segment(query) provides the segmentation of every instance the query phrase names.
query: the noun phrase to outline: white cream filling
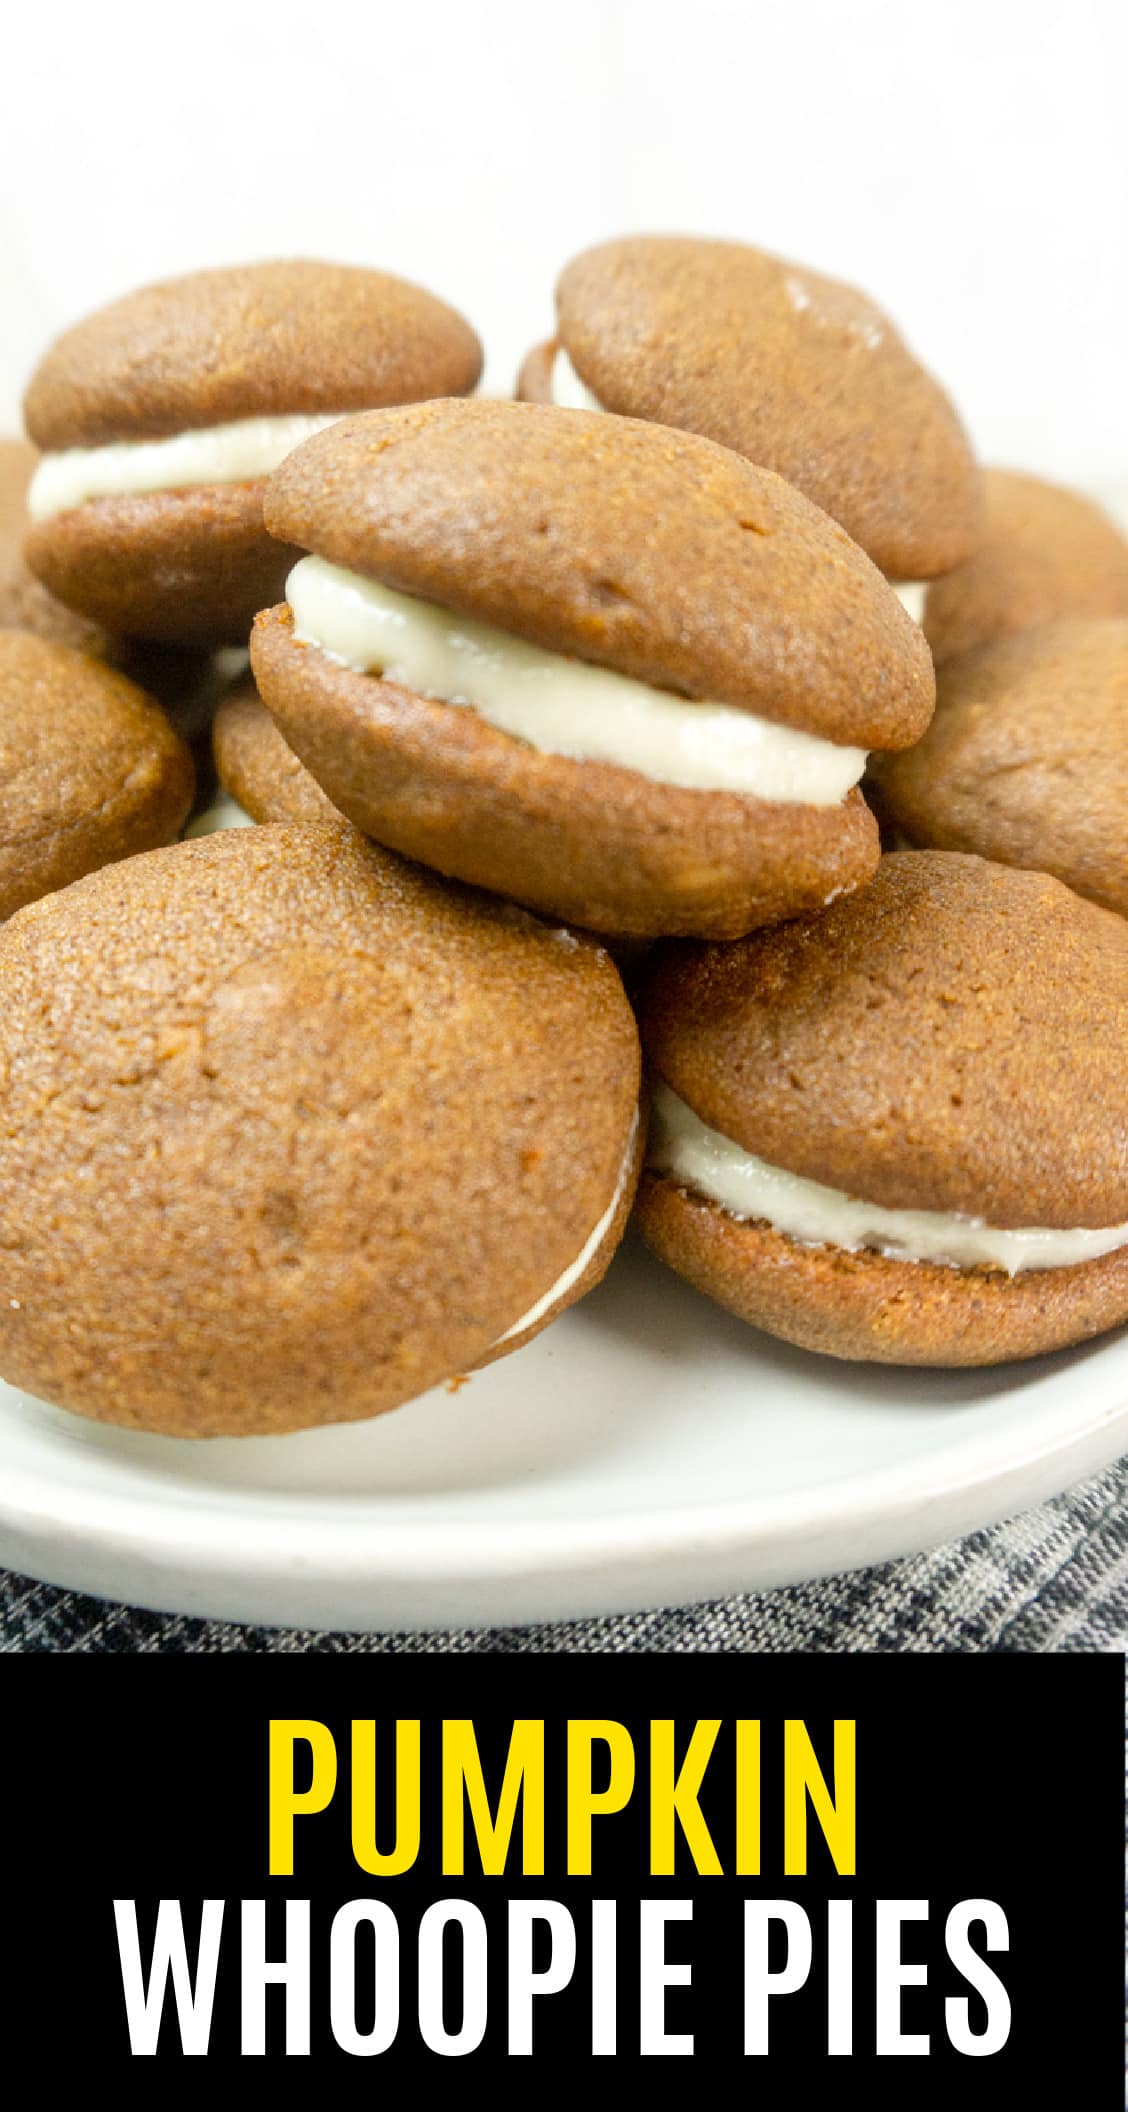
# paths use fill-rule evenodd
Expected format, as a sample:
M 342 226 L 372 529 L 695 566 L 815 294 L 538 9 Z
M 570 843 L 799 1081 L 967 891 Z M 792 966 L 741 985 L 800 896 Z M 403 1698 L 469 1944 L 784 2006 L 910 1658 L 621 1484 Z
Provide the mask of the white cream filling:
M 602 412 L 604 406 L 581 379 L 562 344 L 553 357 L 550 376 L 550 393 L 552 402 L 557 406 Z
M 909 614 L 918 625 L 923 623 L 924 606 L 928 583 L 924 581 L 890 581 L 893 590 Z
M 376 673 L 419 694 L 456 706 L 469 706 L 494 726 L 542 752 L 617 765 L 671 786 L 743 793 L 768 801 L 826 806 L 839 804 L 863 774 L 866 751 L 837 745 L 727 705 L 687 702 L 620 673 L 532 645 L 494 627 L 407 595 L 311 556 L 300 561 L 286 582 L 296 638 L 360 673 Z
M 228 829 L 254 825 L 253 819 L 230 795 L 220 788 L 211 804 L 194 817 L 184 829 L 183 836 L 185 841 Z
M 767 1221 L 775 1230 L 803 1244 L 832 1246 L 851 1251 L 869 1247 L 895 1258 L 936 1262 L 959 1268 L 987 1264 L 1013 1275 L 1022 1270 L 1073 1267 L 1128 1245 L 1128 1223 L 1101 1229 L 997 1229 L 977 1219 L 954 1213 L 882 1208 L 779 1168 L 752 1155 L 704 1122 L 666 1084 L 656 1081 L 647 1165 L 716 1203 L 739 1219 Z
M 38 521 L 97 498 L 253 481 L 269 474 L 306 438 L 343 418 L 345 412 L 254 417 L 213 427 L 191 430 L 157 440 L 113 443 L 93 448 L 75 448 L 43 455 L 30 483 L 27 503 L 31 518 Z
M 497 1347 L 513 1338 L 538 1322 L 580 1279 L 608 1233 L 622 1199 L 632 1167 L 639 1117 L 637 1111 L 634 1115 L 615 1190 L 608 1206 L 577 1257 L 553 1284 L 520 1319 L 498 1337 L 492 1346 Z

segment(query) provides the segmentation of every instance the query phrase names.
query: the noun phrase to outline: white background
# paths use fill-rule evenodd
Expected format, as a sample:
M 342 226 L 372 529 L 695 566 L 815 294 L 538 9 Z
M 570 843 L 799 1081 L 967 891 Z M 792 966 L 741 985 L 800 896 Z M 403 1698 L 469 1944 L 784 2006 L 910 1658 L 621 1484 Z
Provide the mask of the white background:
M 19 12 L 7 29 L 0 213 L 0 421 L 13 424 L 23 380 L 42 345 L 62 324 L 134 284 L 210 263 L 300 253 L 378 264 L 420 279 L 461 306 L 488 342 L 488 385 L 507 391 L 522 352 L 550 327 L 552 281 L 568 254 L 598 237 L 635 229 L 737 235 L 858 282 L 883 302 L 956 397 L 984 456 L 1102 485 L 1128 473 L 1128 0 L 771 0 L 374 0 L 275 0 L 269 7 L 239 0 L 68 3 Z

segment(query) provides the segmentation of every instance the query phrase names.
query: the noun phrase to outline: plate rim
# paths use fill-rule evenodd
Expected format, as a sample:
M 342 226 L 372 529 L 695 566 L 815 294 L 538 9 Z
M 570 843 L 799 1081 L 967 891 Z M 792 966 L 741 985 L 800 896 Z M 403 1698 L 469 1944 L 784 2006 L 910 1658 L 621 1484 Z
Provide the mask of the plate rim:
M 916 1453 L 856 1475 L 715 1503 L 600 1512 L 586 1517 L 376 1519 L 362 1497 L 343 1514 L 338 1496 L 255 1491 L 247 1503 L 238 1487 L 223 1508 L 179 1500 L 161 1503 L 148 1494 L 113 1498 L 69 1483 L 60 1506 L 58 1485 L 26 1468 L 7 1479 L 0 1495 L 0 1562 L 46 1581 L 157 1610 L 251 1625 L 377 1633 L 396 1628 L 477 1627 L 620 1613 L 802 1581 L 924 1551 L 1046 1499 L 1128 1451 L 1128 1376 L 1115 1397 L 1086 1408 L 1091 1389 L 1078 1389 L 1075 1415 L 1016 1448 L 1015 1425 L 981 1429 L 936 1454 Z M 514 1609 L 509 1596 L 520 1585 L 528 1610 Z M 263 1594 L 279 1602 L 264 1614 Z M 677 1597 L 658 1581 L 665 1573 Z

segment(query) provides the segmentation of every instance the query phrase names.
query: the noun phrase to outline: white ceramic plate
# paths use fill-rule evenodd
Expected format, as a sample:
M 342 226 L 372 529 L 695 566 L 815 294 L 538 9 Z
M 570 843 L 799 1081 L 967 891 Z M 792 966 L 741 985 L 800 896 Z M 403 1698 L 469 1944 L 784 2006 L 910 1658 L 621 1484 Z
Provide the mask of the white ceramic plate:
M 375 1422 L 275 1439 L 186 1443 L 102 1429 L 0 1387 L 0 1562 L 41 1577 L 149 1606 L 268 1623 L 361 1628 L 508 1622 L 628 1609 L 789 1581 L 922 1548 L 1040 1500 L 1128 1449 L 1128 1331 L 1081 1351 L 985 1373 L 911 1373 L 834 1364 L 782 1346 L 739 1325 L 681 1283 L 631 1240 L 599 1290 L 528 1347 L 449 1392 L 443 1389 Z

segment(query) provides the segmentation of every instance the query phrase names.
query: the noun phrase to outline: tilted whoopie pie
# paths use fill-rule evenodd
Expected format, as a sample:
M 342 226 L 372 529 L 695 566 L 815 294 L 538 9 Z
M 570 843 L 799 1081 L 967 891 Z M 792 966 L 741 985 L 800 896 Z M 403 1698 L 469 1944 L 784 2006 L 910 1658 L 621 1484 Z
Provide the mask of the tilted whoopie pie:
M 311 552 L 287 580 L 288 604 L 258 618 L 251 644 L 258 689 L 288 742 L 339 809 L 368 834 L 443 871 L 596 930 L 641 937 L 671 932 L 730 937 L 865 882 L 877 862 L 876 828 L 856 789 L 867 748 L 902 747 L 920 736 L 933 710 L 934 679 L 928 647 L 884 580 L 841 529 L 781 479 L 700 438 L 643 423 L 510 402 L 424 404 L 347 421 L 303 444 L 269 482 L 265 506 L 272 533 Z
M 74 326 L 49 350 L 27 389 L 25 415 L 29 435 L 45 453 L 29 494 L 35 524 L 25 546 L 29 565 L 59 599 L 115 632 L 182 643 L 244 643 L 255 612 L 277 600 L 291 557 L 270 541 L 262 522 L 262 481 L 299 439 L 347 411 L 470 390 L 479 378 L 482 348 L 468 324 L 447 305 L 413 284 L 377 271 L 299 259 L 200 272 L 135 292 Z
M 246 813 L 259 823 L 316 822 L 350 826 L 287 744 L 259 696 L 254 682 L 249 680 L 234 688 L 218 708 L 211 733 L 218 782 Z
M 1088 622 L 1063 622 L 1008 637 L 945 662 L 939 670 L 937 713 L 920 743 L 905 756 L 875 758 L 874 769 L 883 810 L 904 840 L 913 845 L 978 853 L 983 857 L 1054 874 L 1077 892 L 1128 916 L 1128 617 Z
M 654 1123 L 639 1205 L 642 1230 L 659 1254 L 694 1285 L 745 1320 L 802 1347 L 841 1358 L 937 1366 L 991 1364 L 1076 1343 L 1128 1318 L 1128 923 L 1075 896 L 1055 879 L 953 854 L 911 851 L 886 857 L 872 886 L 823 913 L 725 947 L 670 947 L 641 1002 L 642 1039 L 654 1073 Z
M 6 1270 L 0 1310 L 0 1372 L 14 1385 L 98 1420 L 176 1435 L 259 1434 L 374 1415 L 525 1341 L 602 1276 L 631 1204 L 640 1154 L 638 1034 L 618 976 L 602 948 L 418 870 L 338 827 L 236 828 L 117 865 L 19 914 L 0 935 L 0 1212 Z
M 1069 618 L 1128 617 L 1128 542 L 1101 507 L 1074 491 L 1018 472 L 992 469 L 984 471 L 984 520 L 975 552 L 953 571 L 930 585 L 924 601 L 923 626 L 937 663 L 1004 637 Z
M 557 284 L 557 337 L 528 356 L 518 388 L 529 399 L 627 414 L 703 434 L 785 477 L 840 522 L 888 577 L 909 582 L 943 573 L 967 557 L 976 544 L 981 506 L 979 479 L 966 435 L 946 394 L 911 353 L 887 316 L 860 291 L 744 244 L 678 236 L 633 236 L 600 244 L 570 261 Z
M 191 755 L 155 702 L 120 673 L 87 654 L 26 632 L 0 629 L 0 918 L 108 863 L 173 841 L 192 804 L 195 777 Z

